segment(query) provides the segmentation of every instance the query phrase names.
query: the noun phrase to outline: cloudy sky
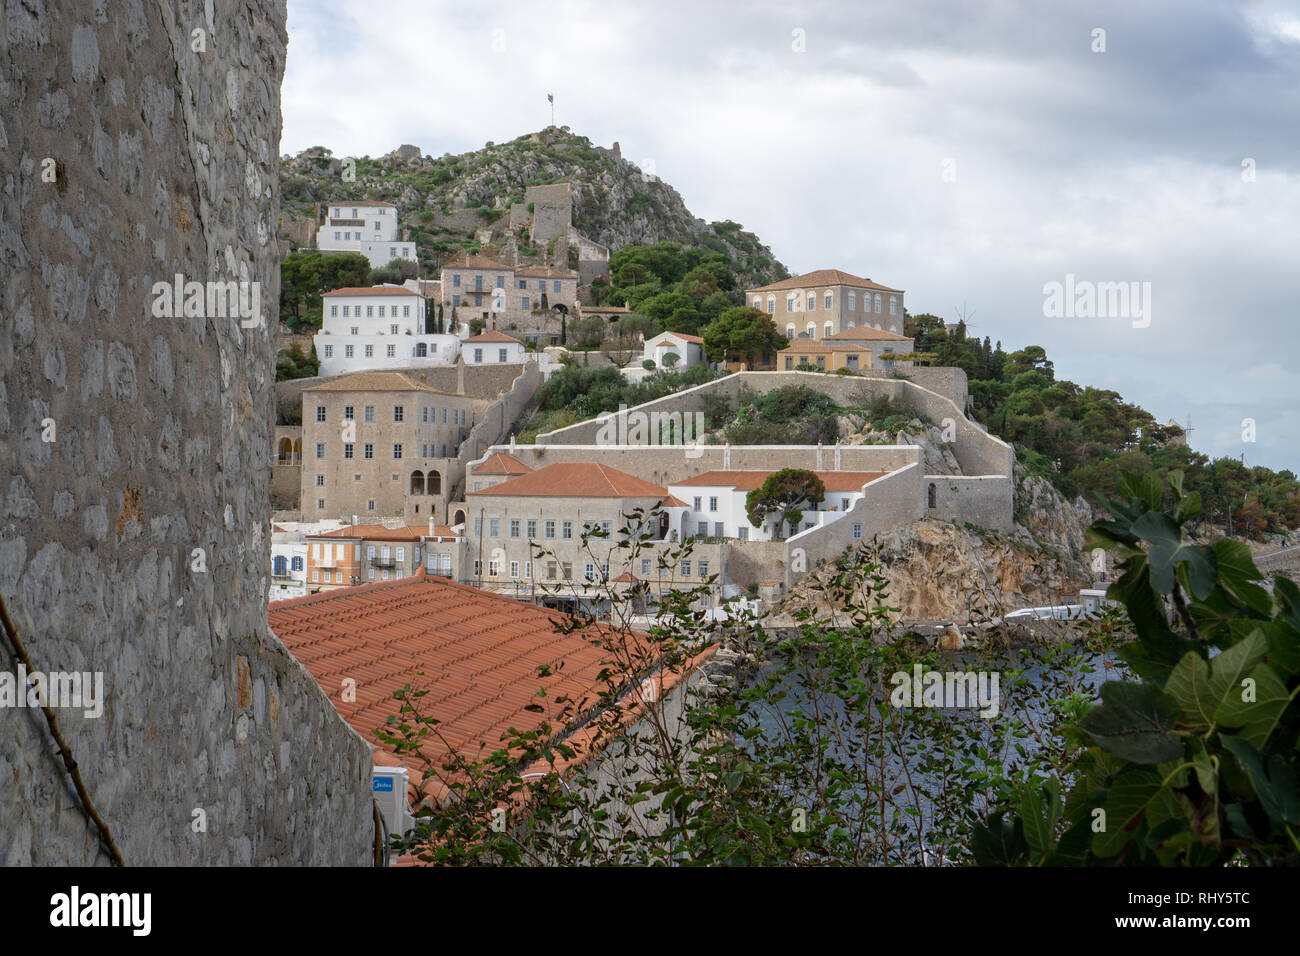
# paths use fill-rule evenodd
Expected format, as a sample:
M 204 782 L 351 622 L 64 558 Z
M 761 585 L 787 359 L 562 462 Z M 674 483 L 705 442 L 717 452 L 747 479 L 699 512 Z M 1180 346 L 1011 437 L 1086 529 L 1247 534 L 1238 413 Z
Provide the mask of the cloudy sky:
M 464 152 L 540 129 L 551 121 L 546 93 L 555 95 L 555 121 L 652 169 L 680 192 L 693 214 L 709 220 L 734 219 L 755 232 L 794 273 L 836 267 L 906 290 L 909 311 L 969 317 L 972 333 L 1001 341 L 1008 351 L 1034 343 L 1046 347 L 1060 377 L 1119 392 L 1162 419 L 1193 420 L 1192 445 L 1203 452 L 1300 472 L 1300 75 L 1300 5 L 1271 2 L 879 2 L 861 3 L 579 2 L 450 4 L 412 0 L 289 0 L 289 57 L 283 93 L 283 153 L 323 144 L 339 155 L 380 155 L 408 142 L 433 155 Z M 1134 283 L 1150 292 L 1148 314 L 1047 315 L 1045 286 L 1069 277 L 1078 291 L 1087 283 Z

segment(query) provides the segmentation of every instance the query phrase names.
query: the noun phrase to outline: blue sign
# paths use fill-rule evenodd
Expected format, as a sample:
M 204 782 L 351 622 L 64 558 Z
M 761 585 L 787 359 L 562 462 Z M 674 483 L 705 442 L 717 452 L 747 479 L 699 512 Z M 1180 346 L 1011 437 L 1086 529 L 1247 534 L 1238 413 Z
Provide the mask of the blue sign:
M 372 792 L 393 792 L 393 777 L 372 777 Z

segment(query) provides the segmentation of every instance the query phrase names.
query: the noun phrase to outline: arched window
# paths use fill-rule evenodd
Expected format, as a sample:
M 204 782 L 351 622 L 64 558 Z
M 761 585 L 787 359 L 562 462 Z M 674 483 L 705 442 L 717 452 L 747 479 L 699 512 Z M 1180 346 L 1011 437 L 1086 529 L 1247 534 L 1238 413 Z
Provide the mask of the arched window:
M 458 509 L 455 513 L 452 523 L 454 525 L 461 525 L 465 524 L 466 518 L 465 511 L 462 509 Z
M 795 327 L 792 323 L 786 326 L 786 335 L 788 340 L 792 340 L 795 336 Z
M 806 294 L 807 304 L 807 311 L 815 311 L 817 303 L 816 293 L 812 291 L 808 291 Z
M 762 309 L 762 296 L 755 296 L 753 302 L 753 308 L 760 310 Z
M 856 309 L 856 292 L 850 291 L 848 294 L 848 310 L 852 311 Z
M 815 333 L 816 327 L 815 323 L 810 322 L 807 326 L 806 332 L 809 337 L 815 337 Z
M 890 296 L 890 315 L 897 315 L 897 296 Z
M 410 493 L 414 495 L 423 495 L 425 486 L 423 472 L 416 470 L 411 473 L 410 480 Z
M 767 302 L 767 310 L 769 314 L 774 314 L 775 308 L 775 295 L 769 295 Z
M 827 337 L 831 336 L 833 333 L 833 324 L 830 322 L 826 322 L 824 328 L 824 336 Z
M 937 507 L 937 489 L 935 483 L 930 483 L 928 487 L 928 507 L 932 509 Z
M 856 327 L 856 323 L 854 319 L 849 319 L 847 323 L 847 328 L 851 329 Z
M 787 294 L 786 307 L 787 312 L 792 312 L 796 311 L 796 307 L 795 303 L 796 295 L 795 293 Z
M 426 493 L 430 495 L 436 495 L 441 494 L 441 484 L 442 484 L 440 472 L 434 470 L 430 470 L 427 475 L 426 486 Z
M 878 314 L 882 312 L 882 297 L 878 292 L 874 297 L 874 311 Z

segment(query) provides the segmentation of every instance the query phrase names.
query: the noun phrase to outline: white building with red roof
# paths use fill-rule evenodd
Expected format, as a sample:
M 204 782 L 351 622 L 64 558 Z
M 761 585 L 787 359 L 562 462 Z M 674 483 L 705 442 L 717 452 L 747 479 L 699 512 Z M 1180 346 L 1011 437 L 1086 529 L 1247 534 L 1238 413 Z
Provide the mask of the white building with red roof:
M 460 341 L 456 335 L 432 332 L 427 299 L 412 289 L 397 285 L 380 285 L 369 287 L 347 287 L 325 293 L 322 298 L 322 329 L 314 338 L 321 376 L 337 375 L 371 370 L 454 364 L 460 353 Z

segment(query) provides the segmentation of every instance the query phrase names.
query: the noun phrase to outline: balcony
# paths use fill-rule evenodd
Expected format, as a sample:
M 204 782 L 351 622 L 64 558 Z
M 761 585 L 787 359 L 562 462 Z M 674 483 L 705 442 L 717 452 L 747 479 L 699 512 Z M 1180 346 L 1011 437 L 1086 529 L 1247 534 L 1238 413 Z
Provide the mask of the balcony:
M 276 466 L 301 466 L 301 454 L 282 455 L 276 456 L 273 463 Z

